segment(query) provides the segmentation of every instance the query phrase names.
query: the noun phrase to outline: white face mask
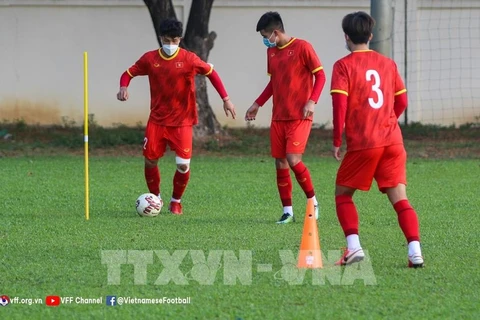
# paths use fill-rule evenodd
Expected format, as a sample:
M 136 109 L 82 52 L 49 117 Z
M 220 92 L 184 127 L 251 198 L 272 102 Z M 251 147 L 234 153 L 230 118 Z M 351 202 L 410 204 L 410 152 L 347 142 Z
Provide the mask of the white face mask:
M 350 53 L 351 51 L 349 47 L 347 41 L 345 44 L 345 47 Z
M 178 47 L 178 45 L 172 44 L 162 44 L 162 48 L 165 53 L 169 56 L 171 56 L 177 51 Z

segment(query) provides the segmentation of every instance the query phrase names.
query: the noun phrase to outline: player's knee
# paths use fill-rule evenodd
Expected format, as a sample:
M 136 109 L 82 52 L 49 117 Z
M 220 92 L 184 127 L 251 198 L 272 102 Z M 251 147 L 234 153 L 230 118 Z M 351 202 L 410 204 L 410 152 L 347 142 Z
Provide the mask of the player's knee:
M 286 158 L 276 158 L 275 160 L 275 164 L 277 169 L 287 169 L 289 168 L 289 164 Z
M 292 168 L 298 164 L 302 159 L 301 155 L 299 154 L 287 154 L 287 157 L 288 165 Z
M 291 168 L 295 167 L 301 160 L 296 159 L 292 160 L 294 159 L 290 160 L 289 159 L 288 163 L 290 167 Z
M 144 159 L 145 165 L 145 167 L 150 168 L 157 166 L 158 160 L 159 159 L 150 159 L 146 158 Z
M 184 174 L 188 172 L 189 170 L 189 165 L 183 164 L 179 165 L 177 165 L 177 170 L 182 173 Z
M 336 185 L 335 190 L 335 196 L 339 196 L 344 195 L 352 197 L 354 194 L 356 190 L 352 188 L 338 185 Z
M 396 187 L 388 188 L 387 187 L 385 191 L 391 203 L 394 204 L 399 201 L 404 200 L 408 200 L 406 192 L 406 186 L 403 184 L 398 184 Z
M 190 159 L 185 159 L 177 156 L 176 158 L 177 170 L 182 173 L 184 174 L 188 172 L 189 170 Z

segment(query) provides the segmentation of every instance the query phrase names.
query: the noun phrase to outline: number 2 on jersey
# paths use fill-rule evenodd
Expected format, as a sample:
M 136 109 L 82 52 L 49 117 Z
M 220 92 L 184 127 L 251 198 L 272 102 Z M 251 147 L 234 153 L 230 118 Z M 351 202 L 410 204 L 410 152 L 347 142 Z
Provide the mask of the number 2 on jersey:
M 383 93 L 380 89 L 380 86 L 381 82 L 380 77 L 377 71 L 372 69 L 366 71 L 366 80 L 369 81 L 373 81 L 372 87 L 372 91 L 374 91 L 377 95 L 378 99 L 376 102 L 373 98 L 369 98 L 368 101 L 370 106 L 375 109 L 378 109 L 382 107 L 384 102 Z

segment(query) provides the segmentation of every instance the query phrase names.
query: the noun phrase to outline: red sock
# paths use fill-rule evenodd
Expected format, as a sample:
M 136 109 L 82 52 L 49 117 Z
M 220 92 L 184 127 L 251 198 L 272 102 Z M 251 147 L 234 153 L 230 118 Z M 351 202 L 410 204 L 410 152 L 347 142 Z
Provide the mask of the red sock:
M 145 167 L 144 171 L 146 183 L 150 193 L 157 195 L 160 193 L 160 173 L 158 167 L 158 166 L 151 168 Z
M 346 237 L 353 234 L 357 234 L 358 236 L 359 222 L 358 213 L 354 203 L 351 196 L 345 195 L 339 195 L 335 197 L 337 217 L 343 230 Z
M 175 173 L 173 180 L 173 189 L 172 198 L 180 200 L 187 186 L 189 179 L 190 175 L 190 171 L 185 172 L 187 173 L 182 173 L 177 170 Z
M 291 168 L 295 174 L 296 178 L 296 179 L 305 193 L 307 197 L 307 198 L 311 198 L 316 195 L 315 194 L 310 174 L 308 168 L 304 165 L 302 161 L 301 161 Z
M 408 243 L 412 241 L 420 241 L 419 230 L 419 224 L 417 215 L 415 211 L 411 206 L 408 200 L 403 200 L 396 202 L 393 206 L 397 213 L 398 219 L 399 224 L 406 238 Z
M 284 207 L 287 206 L 292 206 L 292 183 L 289 169 L 277 169 L 277 186 L 282 204 Z

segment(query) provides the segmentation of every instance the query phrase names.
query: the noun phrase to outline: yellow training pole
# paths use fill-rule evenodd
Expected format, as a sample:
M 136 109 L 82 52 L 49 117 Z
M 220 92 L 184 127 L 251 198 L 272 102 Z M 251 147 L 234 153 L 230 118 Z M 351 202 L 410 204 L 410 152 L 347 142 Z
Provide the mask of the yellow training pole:
M 88 53 L 84 51 L 84 133 L 85 167 L 85 216 L 86 220 L 89 220 L 89 173 L 88 140 L 88 124 L 89 120 L 88 107 Z

